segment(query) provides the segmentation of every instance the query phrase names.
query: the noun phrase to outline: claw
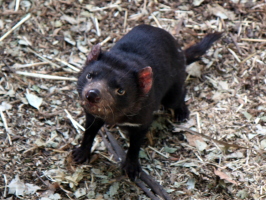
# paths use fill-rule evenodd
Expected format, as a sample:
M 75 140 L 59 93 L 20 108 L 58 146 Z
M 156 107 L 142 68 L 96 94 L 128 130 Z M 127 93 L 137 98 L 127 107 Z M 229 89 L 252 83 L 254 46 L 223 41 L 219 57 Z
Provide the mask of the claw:
M 80 164 L 86 162 L 88 160 L 90 160 L 90 153 L 89 153 L 85 150 L 80 147 L 78 148 L 77 148 L 72 151 L 72 155 L 74 162 Z
M 122 167 L 122 168 L 125 172 L 129 179 L 133 182 L 135 182 L 138 177 L 139 179 L 141 171 L 141 167 L 138 161 L 125 161 L 125 162 Z

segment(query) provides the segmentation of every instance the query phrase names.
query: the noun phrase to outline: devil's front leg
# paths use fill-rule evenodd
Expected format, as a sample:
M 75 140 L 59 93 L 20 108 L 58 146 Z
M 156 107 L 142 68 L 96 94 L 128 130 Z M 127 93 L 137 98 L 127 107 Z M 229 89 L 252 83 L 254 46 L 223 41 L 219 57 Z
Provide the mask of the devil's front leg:
M 130 146 L 127 153 L 125 161 L 122 164 L 122 168 L 125 172 L 131 181 L 135 181 L 138 176 L 139 176 L 141 171 L 141 167 L 139 161 L 139 153 L 141 145 L 149 128 L 149 126 L 144 126 L 146 127 L 140 126 L 142 127 L 128 127 L 127 130 L 128 134 L 129 132 Z
M 82 142 L 81 141 L 81 146 L 73 150 L 72 153 L 73 158 L 74 162 L 78 163 L 82 163 L 90 159 L 91 148 L 95 137 L 101 127 L 103 126 L 104 122 L 104 121 L 98 118 L 96 118 L 90 114 L 86 113 L 86 121 L 85 130 Z

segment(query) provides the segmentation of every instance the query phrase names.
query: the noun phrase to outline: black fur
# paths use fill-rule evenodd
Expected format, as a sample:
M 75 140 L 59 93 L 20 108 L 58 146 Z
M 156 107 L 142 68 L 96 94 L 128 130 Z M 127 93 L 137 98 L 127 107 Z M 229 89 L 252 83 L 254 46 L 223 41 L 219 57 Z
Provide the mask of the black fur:
M 209 34 L 199 43 L 189 48 L 183 52 L 172 36 L 165 30 L 147 25 L 141 25 L 134 28 L 126 35 L 108 52 L 101 52 L 97 46 L 89 55 L 86 64 L 78 80 L 78 90 L 81 97 L 86 115 L 86 129 L 81 146 L 73 151 L 73 157 L 76 162 L 81 163 L 90 158 L 90 152 L 94 138 L 98 131 L 104 123 L 122 125 L 125 130 L 129 133 L 130 145 L 126 159 L 122 166 L 129 178 L 134 181 L 141 169 L 138 159 L 138 154 L 143 140 L 152 122 L 153 111 L 157 110 L 162 103 L 166 108 L 174 109 L 177 121 L 182 121 L 189 117 L 189 111 L 184 101 L 186 90 L 184 84 L 186 76 L 185 69 L 186 64 L 192 63 L 200 58 L 213 43 L 221 37 L 220 33 Z M 98 104 L 90 99 L 97 98 L 103 100 Z M 150 79 L 152 75 L 152 85 L 150 89 Z M 141 73 L 143 69 L 147 69 L 145 73 Z M 134 125 L 127 126 L 125 123 Z M 151 67 L 152 73 L 149 72 Z

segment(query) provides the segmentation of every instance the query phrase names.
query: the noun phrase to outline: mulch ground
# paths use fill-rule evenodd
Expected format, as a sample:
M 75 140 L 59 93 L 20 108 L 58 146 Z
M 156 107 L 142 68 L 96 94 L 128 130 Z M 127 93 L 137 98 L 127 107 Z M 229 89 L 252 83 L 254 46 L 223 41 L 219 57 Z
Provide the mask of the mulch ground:
M 229 0 L 225 1 L 193 0 L 187 1 L 153 0 L 110 1 L 62 0 L 39 1 L 17 0 L 0 1 L 0 153 L 1 177 L 0 182 L 0 195 L 2 199 L 126 199 L 149 199 L 144 192 L 122 174 L 119 167 L 107 150 L 101 136 L 97 136 L 94 147 L 94 155 L 91 163 L 75 166 L 71 164 L 68 158 L 72 149 L 79 144 L 83 132 L 81 126 L 85 120 L 76 89 L 76 80 L 91 46 L 101 42 L 103 50 L 108 50 L 124 35 L 135 26 L 143 23 L 163 28 L 171 33 L 184 48 L 199 41 L 208 33 L 217 31 L 224 32 L 222 39 L 215 43 L 202 60 L 188 67 L 188 74 L 186 83 L 188 92 L 186 100 L 191 112 L 189 120 L 181 125 L 172 123 L 168 114 L 158 113 L 140 153 L 142 169 L 159 182 L 173 199 L 266 199 L 266 159 L 266 32 L 266 1 Z M 121 145 L 126 149 L 128 141 L 114 126 L 111 130 Z

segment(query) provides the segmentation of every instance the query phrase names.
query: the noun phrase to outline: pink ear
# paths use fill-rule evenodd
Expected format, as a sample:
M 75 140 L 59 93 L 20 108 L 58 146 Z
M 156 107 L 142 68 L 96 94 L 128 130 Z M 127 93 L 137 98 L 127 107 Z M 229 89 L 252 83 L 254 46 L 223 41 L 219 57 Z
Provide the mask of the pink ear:
M 88 54 L 86 62 L 86 65 L 90 63 L 92 61 L 96 61 L 98 58 L 101 52 L 101 45 L 99 44 L 95 45 L 92 47 L 92 48 L 90 53 Z
M 140 87 L 143 92 L 144 95 L 148 94 L 152 86 L 153 82 L 153 75 L 152 68 L 150 67 L 146 67 L 142 69 L 138 72 L 139 83 Z

